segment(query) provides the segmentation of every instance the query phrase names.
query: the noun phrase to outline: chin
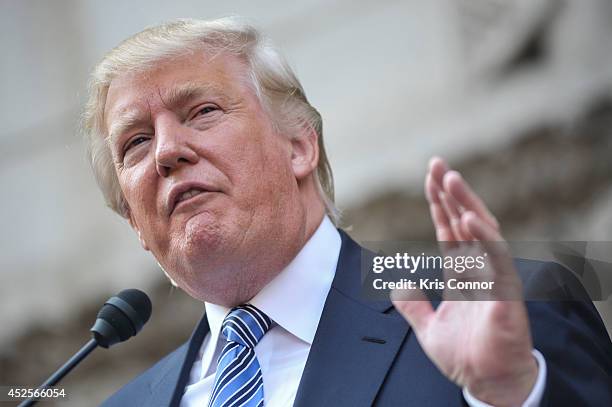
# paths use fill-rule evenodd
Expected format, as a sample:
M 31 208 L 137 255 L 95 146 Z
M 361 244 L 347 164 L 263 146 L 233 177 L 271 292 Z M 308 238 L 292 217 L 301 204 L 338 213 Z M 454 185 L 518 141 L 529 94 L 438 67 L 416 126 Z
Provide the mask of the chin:
M 188 259 L 190 264 L 201 263 L 198 261 L 192 261 L 200 258 L 205 261 L 207 257 L 215 257 L 221 251 L 227 250 L 224 246 L 228 240 L 226 235 L 228 231 L 220 223 L 218 217 L 208 212 L 203 212 L 190 218 L 185 224 L 182 236 L 178 237 L 180 240 L 179 246 L 181 247 L 179 251 Z
M 175 252 L 181 260 L 182 268 L 194 270 L 193 273 L 204 273 L 211 276 L 216 274 L 223 273 L 223 270 L 233 269 L 239 266 L 249 255 L 243 251 L 244 229 L 239 224 L 229 221 L 230 216 L 221 216 L 217 213 L 203 212 L 192 217 L 185 223 L 182 233 L 175 239 L 177 243 Z

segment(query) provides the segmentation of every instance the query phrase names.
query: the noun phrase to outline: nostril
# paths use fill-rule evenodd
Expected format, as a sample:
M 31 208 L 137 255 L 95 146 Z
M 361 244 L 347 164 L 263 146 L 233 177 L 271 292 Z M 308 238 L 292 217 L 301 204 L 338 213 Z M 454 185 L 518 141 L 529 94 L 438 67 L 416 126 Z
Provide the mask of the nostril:
M 163 177 L 167 177 L 169 175 L 170 171 L 170 167 L 159 164 L 157 164 L 157 171 L 159 175 Z

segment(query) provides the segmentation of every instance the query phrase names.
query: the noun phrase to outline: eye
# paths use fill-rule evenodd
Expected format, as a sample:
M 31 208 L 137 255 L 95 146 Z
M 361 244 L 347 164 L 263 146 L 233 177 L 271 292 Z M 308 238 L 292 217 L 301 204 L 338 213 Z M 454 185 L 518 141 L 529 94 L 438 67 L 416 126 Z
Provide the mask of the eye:
M 126 144 L 124 152 L 125 151 L 126 152 L 130 150 L 130 149 L 139 145 L 147 141 L 149 138 L 145 136 L 138 136 L 133 138 L 127 143 Z
M 212 112 L 219 110 L 218 107 L 217 107 L 213 105 L 206 105 L 198 110 L 194 116 L 194 118 L 197 118 L 199 116 L 203 116 L 211 113 Z

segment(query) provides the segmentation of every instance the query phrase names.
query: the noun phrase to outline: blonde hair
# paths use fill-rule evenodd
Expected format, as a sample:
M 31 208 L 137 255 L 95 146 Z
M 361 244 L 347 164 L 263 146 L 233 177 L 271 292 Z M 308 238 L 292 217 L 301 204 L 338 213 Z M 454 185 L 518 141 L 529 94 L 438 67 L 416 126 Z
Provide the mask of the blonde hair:
M 103 120 L 107 93 L 112 80 L 121 73 L 148 70 L 158 61 L 191 53 L 201 49 L 213 53 L 230 53 L 243 59 L 249 66 L 249 78 L 260 101 L 277 129 L 287 134 L 297 134 L 306 126 L 313 129 L 318 136 L 319 158 L 314 175 L 317 188 L 328 215 L 336 225 L 339 220 L 339 212 L 334 203 L 334 188 L 332 171 L 324 148 L 321 115 L 308 101 L 299 81 L 280 53 L 255 28 L 235 17 L 229 17 L 210 21 L 180 19 L 146 29 L 125 40 L 107 54 L 97 65 L 91 74 L 88 89 L 89 97 L 84 110 L 81 128 L 88 146 L 88 156 L 97 182 L 108 206 L 123 217 L 128 216 L 128 206 L 122 194 L 116 174 Z

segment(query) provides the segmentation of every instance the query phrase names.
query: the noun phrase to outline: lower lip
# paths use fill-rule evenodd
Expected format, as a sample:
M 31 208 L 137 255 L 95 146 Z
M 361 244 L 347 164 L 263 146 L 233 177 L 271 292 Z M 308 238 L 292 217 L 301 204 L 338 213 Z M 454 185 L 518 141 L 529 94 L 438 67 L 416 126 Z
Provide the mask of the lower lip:
M 212 196 L 214 192 L 206 191 L 193 196 L 185 200 L 180 201 L 174 208 L 171 214 L 173 215 L 182 212 L 188 211 L 202 204 L 204 200 L 205 200 Z

